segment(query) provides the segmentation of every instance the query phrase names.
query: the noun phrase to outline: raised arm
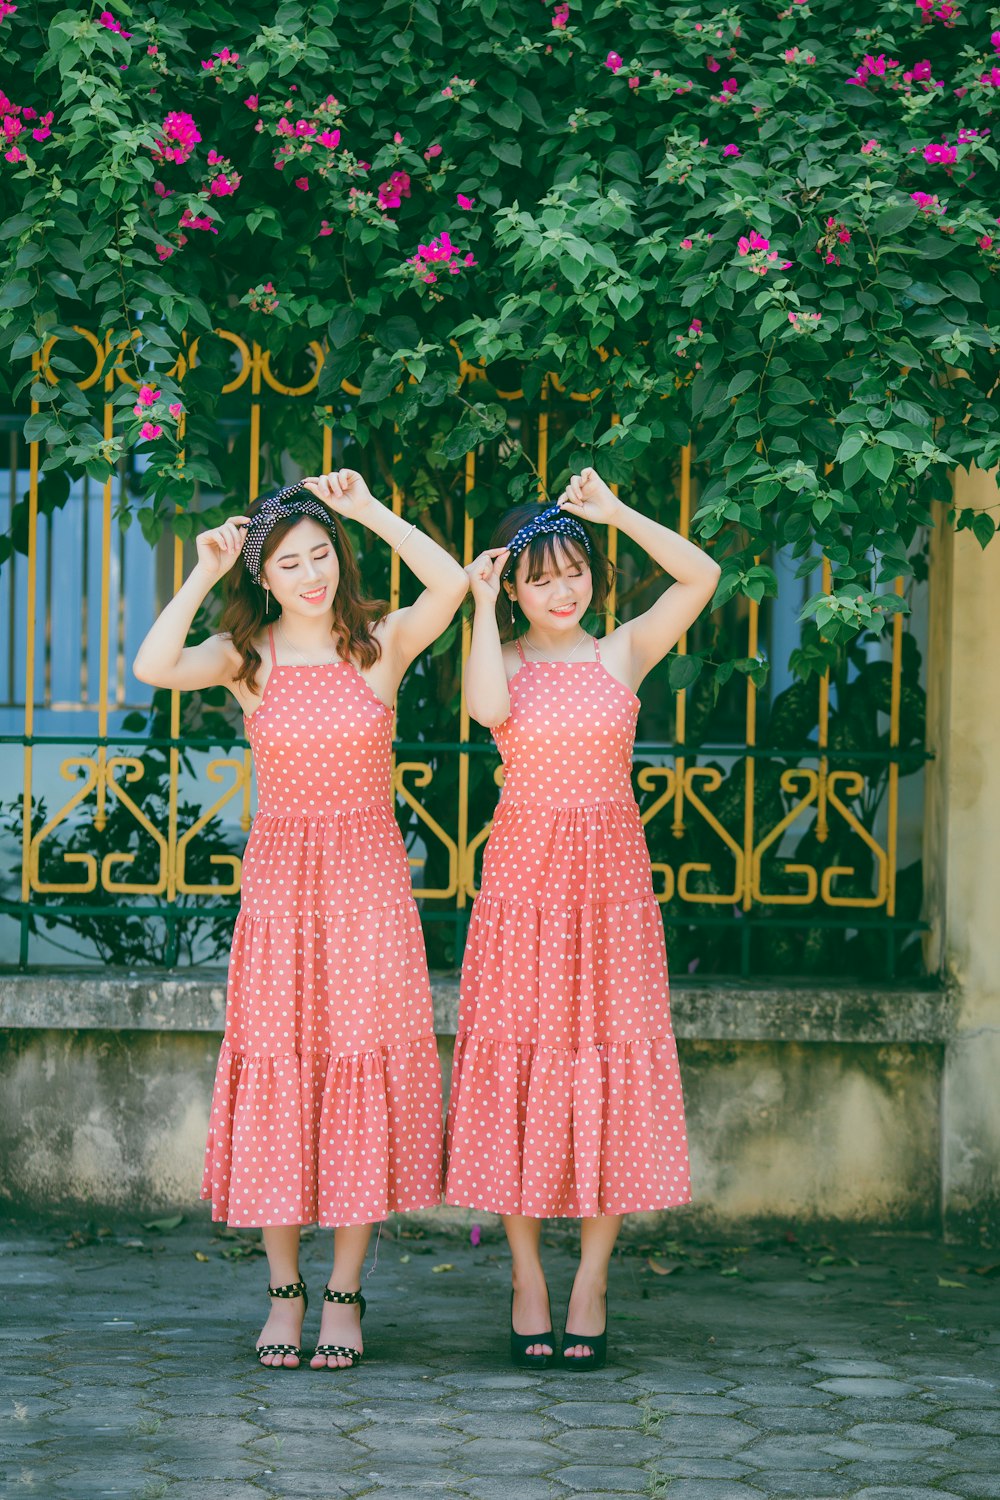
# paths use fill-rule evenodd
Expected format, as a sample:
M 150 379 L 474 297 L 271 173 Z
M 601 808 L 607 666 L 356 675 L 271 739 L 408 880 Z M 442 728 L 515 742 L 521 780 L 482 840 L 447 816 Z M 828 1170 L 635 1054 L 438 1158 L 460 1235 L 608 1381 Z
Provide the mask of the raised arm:
M 626 645 L 631 685 L 636 688 L 648 672 L 672 649 L 712 599 L 721 573 L 719 565 L 696 545 L 617 498 L 592 467 L 588 468 L 573 476 L 559 502 L 567 512 L 585 520 L 613 526 L 636 543 L 675 580 L 647 611 L 617 627 L 612 636 Z
M 429 646 L 447 627 L 468 590 L 468 579 L 462 566 L 445 550 L 413 524 L 404 520 L 372 495 L 361 474 L 345 469 L 304 481 L 305 487 L 336 513 L 359 522 L 387 542 L 425 586 L 413 604 L 393 611 L 382 625 L 382 641 L 400 676 L 415 658 Z
M 133 664 L 133 672 L 138 679 L 155 687 L 190 690 L 232 684 L 239 666 L 239 657 L 228 638 L 216 635 L 193 647 L 186 646 L 185 641 L 197 611 L 213 587 L 234 565 L 242 549 L 245 533 L 239 528 L 249 518 L 235 515 L 219 526 L 196 537 L 198 559 L 194 569 L 151 627 L 140 647 Z
M 488 550 L 475 559 L 466 570 L 474 598 L 474 612 L 471 645 L 463 686 L 469 714 L 477 722 L 487 728 L 492 728 L 506 720 L 510 713 L 510 696 L 496 613 L 501 583 L 501 575 L 510 554 L 506 548 Z

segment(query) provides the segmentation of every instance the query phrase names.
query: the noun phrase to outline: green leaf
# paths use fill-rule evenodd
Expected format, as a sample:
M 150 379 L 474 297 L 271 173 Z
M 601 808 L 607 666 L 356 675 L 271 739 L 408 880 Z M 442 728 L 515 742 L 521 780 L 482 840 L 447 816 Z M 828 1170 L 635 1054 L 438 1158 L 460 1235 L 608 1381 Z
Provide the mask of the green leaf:
M 675 692 L 684 690 L 692 686 L 701 674 L 704 664 L 703 658 L 692 655 L 683 656 L 675 655 L 670 657 L 668 669 L 668 679 L 670 688 Z
M 815 397 L 815 392 L 811 392 L 802 381 L 792 376 L 783 376 L 775 381 L 770 387 L 768 393 L 772 401 L 794 405 L 808 405 Z
M 992 539 L 997 529 L 992 517 L 985 512 L 977 512 L 971 524 L 971 528 L 977 540 L 984 549 Z
M 919 282 L 912 282 L 909 287 L 906 295 L 912 301 L 922 305 L 934 305 L 943 300 L 947 294 L 943 289 L 935 285 Z
M 753 385 L 759 377 L 756 371 L 745 369 L 738 372 L 732 379 L 727 389 L 727 397 L 731 399 L 739 395 Z
M 331 349 L 338 350 L 355 342 L 359 336 L 364 322 L 364 314 L 355 306 L 345 306 L 334 313 L 329 321 L 327 335 Z
M 878 479 L 883 482 L 888 479 L 892 471 L 894 462 L 891 450 L 884 446 L 876 444 L 865 449 L 862 456 L 865 467 Z
M 877 217 L 871 227 L 873 235 L 878 238 L 893 234 L 906 227 L 913 222 L 919 211 L 917 204 L 913 200 L 905 203 L 894 205 L 887 209 Z
M 22 306 L 31 300 L 35 291 L 34 285 L 26 279 L 19 279 L 8 282 L 0 292 L 0 308 L 12 308 Z
M 970 275 L 960 270 L 956 269 L 944 272 L 941 277 L 942 282 L 947 289 L 964 302 L 980 302 L 982 299 L 979 286 Z

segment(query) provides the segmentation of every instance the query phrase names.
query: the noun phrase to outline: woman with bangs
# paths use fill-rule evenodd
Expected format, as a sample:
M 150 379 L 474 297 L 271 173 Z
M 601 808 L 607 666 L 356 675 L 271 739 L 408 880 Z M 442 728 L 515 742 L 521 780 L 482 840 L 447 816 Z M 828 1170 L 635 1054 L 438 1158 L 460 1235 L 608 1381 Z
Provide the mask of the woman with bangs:
M 492 730 L 504 764 L 504 785 L 484 854 L 481 886 L 473 906 L 465 955 L 447 1135 L 446 1202 L 501 1214 L 512 1254 L 510 1358 L 518 1366 L 595 1370 L 606 1361 L 608 1266 L 626 1212 L 677 1207 L 691 1198 L 681 1083 L 671 1022 L 663 926 L 630 773 L 641 683 L 712 599 L 721 570 L 701 549 L 618 499 L 593 469 L 583 469 L 549 508 L 521 504 L 502 518 L 489 548 L 468 567 L 475 611 L 465 690 L 470 716 Z M 598 640 L 584 628 L 584 617 L 605 607 L 614 570 L 588 525 L 616 526 L 675 580 L 648 610 Z M 540 1248 L 541 1224 L 549 1216 L 581 1219 L 580 1255 L 558 1357 Z
M 390 780 L 393 704 L 404 671 L 446 628 L 468 589 L 465 571 L 440 546 L 374 498 L 359 473 L 344 469 L 287 487 L 197 538 L 197 566 L 147 634 L 133 667 L 140 680 L 162 688 L 228 687 L 242 708 L 256 772 L 259 804 L 244 856 L 241 896 L 230 961 L 225 1036 L 217 1069 L 202 1188 L 215 1220 L 262 1229 L 273 1305 L 255 1350 L 259 1364 L 276 1370 L 298 1367 L 307 1297 L 299 1272 L 300 1227 L 313 1223 L 334 1228 L 334 1256 L 312 1368 L 347 1369 L 362 1361 L 360 1278 L 372 1224 L 390 1213 L 434 1207 L 441 1197 L 441 1085 L 425 952 L 404 843 L 394 815 Z M 366 527 L 392 546 L 425 587 L 412 605 L 393 611 L 364 595 L 346 520 Z M 228 593 L 220 633 L 191 648 L 184 644 L 199 605 L 224 576 Z

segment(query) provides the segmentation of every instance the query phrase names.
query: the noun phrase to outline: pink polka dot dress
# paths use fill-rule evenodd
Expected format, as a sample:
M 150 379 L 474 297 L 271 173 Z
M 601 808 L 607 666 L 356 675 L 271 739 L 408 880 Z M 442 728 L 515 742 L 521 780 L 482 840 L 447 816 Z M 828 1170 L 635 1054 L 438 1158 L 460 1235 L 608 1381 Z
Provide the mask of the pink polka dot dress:
M 680 1073 L 671 1022 L 662 917 L 652 887 L 650 862 L 630 775 L 639 700 L 604 668 L 595 642 L 596 661 L 560 664 L 528 662 L 517 644 L 522 664 L 510 683 L 511 713 L 494 733 L 506 769 L 504 786 L 484 856 L 481 888 L 473 906 L 462 972 L 459 1022 L 449 1111 L 446 1200 L 449 1204 L 530 1217 L 586 1217 L 674 1207 L 691 1198 Z
M 244 855 L 242 893 L 229 966 L 226 1028 L 216 1076 L 201 1195 L 211 1200 L 213 1218 L 234 1226 L 355 1225 L 381 1221 L 388 1213 L 437 1206 L 441 1196 L 441 1081 L 425 952 L 404 845 L 391 802 L 391 715 L 352 663 L 278 667 L 271 639 L 272 668 L 258 709 L 245 721 L 258 779 L 259 806 Z

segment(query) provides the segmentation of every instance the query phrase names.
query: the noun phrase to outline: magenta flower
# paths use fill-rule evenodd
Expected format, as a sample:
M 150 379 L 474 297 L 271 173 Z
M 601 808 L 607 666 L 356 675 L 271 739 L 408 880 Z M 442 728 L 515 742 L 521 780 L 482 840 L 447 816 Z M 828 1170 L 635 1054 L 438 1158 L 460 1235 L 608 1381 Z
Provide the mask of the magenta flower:
M 623 59 L 616 51 L 609 51 L 605 60 L 604 66 L 615 74 L 623 67 Z
M 938 196 L 928 194 L 922 191 L 917 191 L 910 194 L 911 199 L 916 202 L 921 211 L 926 215 L 940 214 L 944 213 L 946 205 L 939 202 Z
M 689 326 L 688 333 L 690 337 L 698 337 L 702 332 L 703 325 L 701 319 L 694 318 Z
M 984 250 L 988 250 L 992 248 L 994 242 L 991 236 L 984 234 L 977 241 L 977 245 Z
M 16 4 L 8 3 L 8 0 L 0 0 L 0 24 L 7 16 L 15 14 L 18 8 Z
M 768 251 L 770 247 L 769 241 L 753 229 L 750 234 L 739 239 L 737 247 L 740 255 L 746 256 L 753 251 Z
M 1000 30 L 991 33 L 990 39 L 995 51 L 1000 52 Z
M 168 409 L 170 414 L 175 420 L 179 420 L 183 412 L 182 403 L 176 402 L 170 404 Z
M 112 32 L 121 34 L 122 38 L 126 40 L 131 39 L 133 34 L 124 31 L 120 22 L 116 21 L 113 15 L 110 11 L 105 10 L 101 12 L 98 18 L 100 25 Z
M 714 56 L 709 55 L 706 59 L 706 68 L 713 73 L 717 72 L 721 69 L 721 65 Z
M 164 139 L 156 141 L 153 151 L 154 159 L 169 160 L 179 164 L 186 162 L 194 148 L 202 139 L 192 116 L 186 112 L 172 111 L 166 115 L 161 128 Z
M 741 154 L 740 149 L 733 142 L 722 147 L 722 157 L 739 157 Z
M 570 6 L 566 3 L 562 3 L 557 5 L 553 13 L 551 23 L 552 27 L 556 29 L 565 29 L 568 23 L 570 12 Z
M 723 93 L 734 95 L 738 92 L 738 82 L 734 77 L 723 81 L 721 88 Z
M 467 211 L 472 209 L 474 205 L 475 199 L 460 193 L 457 196 L 457 203 L 460 208 Z
M 929 163 L 934 164 L 949 165 L 957 161 L 957 148 L 945 142 L 940 143 L 929 143 L 923 150 L 924 159 Z
M 387 209 L 401 206 L 402 199 L 411 197 L 411 180 L 408 173 L 402 171 L 398 171 L 391 174 L 390 178 L 379 186 L 378 193 L 378 206 L 383 212 Z
M 876 150 L 878 146 L 876 138 L 872 138 L 863 143 L 860 149 L 861 154 L 870 154 Z
M 175 252 L 173 247 L 163 244 L 158 244 L 155 248 L 156 253 L 162 262 L 171 257 Z
M 306 175 L 294 180 L 294 186 L 301 191 L 309 191 L 309 181 Z
M 317 144 L 321 145 L 329 150 L 334 150 L 339 146 L 341 138 L 341 132 L 338 128 L 332 131 L 326 129 L 316 137 Z
M 424 159 L 428 161 L 442 154 L 442 148 L 440 144 L 435 143 L 428 147 L 424 153 Z
M 244 105 L 252 111 L 257 111 L 259 107 L 259 97 L 257 94 L 253 94 L 244 99 Z
M 989 73 L 980 74 L 979 83 L 987 87 L 1000 88 L 1000 68 L 993 66 Z
M 207 188 L 211 196 L 226 196 L 235 193 L 241 182 L 241 177 L 237 174 L 233 173 L 229 175 L 223 173 L 210 180 Z
M 687 250 L 691 250 L 693 247 L 693 241 L 689 238 L 683 238 L 680 243 L 680 248 Z
M 140 435 L 143 440 L 154 440 L 160 437 L 162 433 L 163 428 L 148 421 L 141 426 Z
M 144 384 L 140 386 L 138 397 L 138 402 L 143 406 L 152 406 L 160 396 L 160 390 L 151 385 Z
M 183 229 L 187 228 L 217 234 L 218 230 L 208 216 L 195 216 L 190 209 L 184 209 L 178 226 Z

